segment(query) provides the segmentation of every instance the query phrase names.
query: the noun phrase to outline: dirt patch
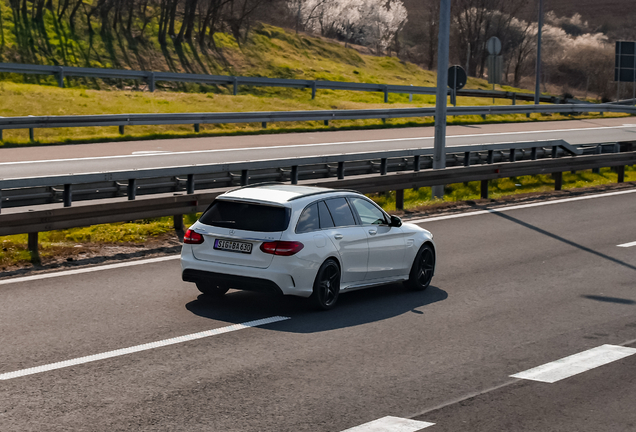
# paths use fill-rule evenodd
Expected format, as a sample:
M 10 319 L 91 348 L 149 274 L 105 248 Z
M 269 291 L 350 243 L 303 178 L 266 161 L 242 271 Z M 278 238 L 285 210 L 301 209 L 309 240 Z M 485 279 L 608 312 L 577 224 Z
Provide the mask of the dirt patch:
M 24 276 L 103 264 L 177 254 L 181 249 L 181 244 L 176 236 L 167 234 L 150 239 L 145 244 L 85 244 L 63 247 L 55 251 L 54 256 L 42 257 L 42 265 L 36 266 L 31 264 L 17 265 L 5 268 L 0 274 L 0 280 L 20 276 Z M 543 201 L 548 201 L 615 191 L 636 189 L 636 182 L 626 182 L 628 183 L 603 185 L 594 187 L 559 191 L 511 195 L 495 199 L 487 199 L 471 201 L 449 202 L 437 203 L 409 210 L 392 212 L 406 220 L 436 215 L 454 214 Z

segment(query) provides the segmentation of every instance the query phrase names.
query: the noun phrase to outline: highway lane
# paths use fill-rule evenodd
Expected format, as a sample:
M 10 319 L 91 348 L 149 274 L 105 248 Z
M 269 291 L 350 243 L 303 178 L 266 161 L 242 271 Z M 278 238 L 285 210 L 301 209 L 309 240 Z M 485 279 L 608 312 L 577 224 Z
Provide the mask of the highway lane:
M 635 355 L 552 384 L 515 379 L 510 375 L 605 344 L 636 346 L 636 247 L 617 247 L 635 241 L 636 193 L 624 193 L 465 217 L 448 217 L 419 222 L 434 232 L 439 251 L 438 271 L 429 290 L 418 294 L 394 285 L 342 295 L 337 309 L 324 313 L 308 311 L 301 299 L 283 299 L 232 291 L 219 303 L 198 297 L 194 286 L 181 282 L 177 259 L 87 273 L 0 284 L 0 374 L 274 316 L 290 317 L 283 321 L 56 370 L 0 381 L 0 431 L 122 431 L 126 430 L 251 431 L 342 431 L 389 415 L 435 423 L 430 431 L 555 430 L 628 430 L 636 421 L 633 409 Z
M 348 153 L 362 153 L 387 150 L 419 148 L 432 148 L 434 144 L 433 129 L 429 128 L 415 128 L 287 134 L 234 137 L 214 137 L 81 145 L 0 149 L 0 178 L 18 178 L 28 176 L 40 176 L 177 166 L 197 165 Z M 572 144 L 611 142 L 636 140 L 636 122 L 627 117 L 606 119 L 559 122 L 546 122 L 469 126 L 452 126 L 448 128 L 447 146 L 474 145 L 556 139 L 563 139 Z

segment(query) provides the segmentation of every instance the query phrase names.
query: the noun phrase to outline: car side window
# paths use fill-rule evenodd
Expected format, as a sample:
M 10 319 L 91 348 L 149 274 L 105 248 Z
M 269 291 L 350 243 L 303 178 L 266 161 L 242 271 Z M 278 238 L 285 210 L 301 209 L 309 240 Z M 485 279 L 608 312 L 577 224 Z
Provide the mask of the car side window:
M 335 225 L 333 221 L 332 217 L 324 201 L 320 201 L 318 204 L 319 215 L 320 221 L 320 228 L 322 229 L 333 228 Z
M 327 207 L 333 219 L 333 221 L 336 227 L 340 227 L 351 226 L 356 225 L 355 219 L 347 201 L 345 198 L 334 198 L 325 201 Z
M 363 225 L 373 224 L 377 225 L 384 224 L 388 223 L 384 214 L 384 213 L 371 203 L 363 199 L 359 198 L 350 198 L 351 203 L 357 212 L 360 218 Z
M 304 233 L 318 230 L 320 227 L 318 209 L 317 202 L 304 209 L 300 217 L 296 227 L 296 233 Z

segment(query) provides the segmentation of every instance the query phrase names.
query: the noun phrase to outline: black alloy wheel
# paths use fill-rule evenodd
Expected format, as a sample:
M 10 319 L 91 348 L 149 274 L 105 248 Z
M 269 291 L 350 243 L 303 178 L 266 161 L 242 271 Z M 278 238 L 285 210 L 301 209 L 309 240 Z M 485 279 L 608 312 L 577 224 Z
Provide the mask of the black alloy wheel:
M 230 288 L 224 287 L 220 287 L 214 284 L 214 283 L 202 281 L 199 281 L 195 283 L 197 287 L 200 292 L 207 296 L 214 297 L 222 297 Z
M 313 288 L 313 293 L 310 298 L 317 309 L 322 310 L 328 310 L 334 307 L 338 298 L 340 290 L 340 277 L 341 275 L 339 266 L 333 259 L 329 259 L 324 262 L 318 271 Z
M 435 267 L 435 254 L 431 245 L 425 243 L 418 252 L 414 261 L 407 284 L 411 289 L 420 291 L 425 289 L 429 286 L 432 279 Z

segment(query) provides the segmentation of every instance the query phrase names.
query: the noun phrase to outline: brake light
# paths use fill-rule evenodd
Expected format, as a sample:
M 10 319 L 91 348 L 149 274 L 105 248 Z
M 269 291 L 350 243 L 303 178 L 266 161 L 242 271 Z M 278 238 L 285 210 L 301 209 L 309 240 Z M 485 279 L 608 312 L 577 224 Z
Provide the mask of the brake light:
M 260 249 L 262 251 L 265 253 L 282 256 L 290 256 L 295 254 L 302 250 L 304 246 L 301 242 L 289 241 L 274 241 L 272 242 L 265 242 L 261 244 Z
M 192 230 L 188 229 L 185 234 L 184 237 L 184 243 L 187 244 L 200 244 L 204 242 L 204 237 L 200 234 Z

